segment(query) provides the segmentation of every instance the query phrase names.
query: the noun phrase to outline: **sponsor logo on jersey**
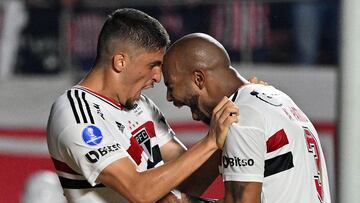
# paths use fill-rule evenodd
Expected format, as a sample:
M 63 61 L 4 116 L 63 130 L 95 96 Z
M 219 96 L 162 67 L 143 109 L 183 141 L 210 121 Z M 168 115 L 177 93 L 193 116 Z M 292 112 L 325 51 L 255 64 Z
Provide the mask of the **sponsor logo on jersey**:
M 101 143 L 103 136 L 100 130 L 100 129 L 93 125 L 90 125 L 85 128 L 82 133 L 82 137 L 85 143 L 92 146 L 96 146 L 97 144 Z
M 254 160 L 250 158 L 251 159 L 242 159 L 238 157 L 229 157 L 224 155 L 222 158 L 222 163 L 224 168 L 232 167 L 236 167 L 253 166 L 254 164 Z
M 89 162 L 94 163 L 95 163 L 102 157 L 113 152 L 118 151 L 121 147 L 122 146 L 118 143 L 115 144 L 106 146 L 98 148 L 97 150 L 92 150 L 88 152 L 85 156 Z

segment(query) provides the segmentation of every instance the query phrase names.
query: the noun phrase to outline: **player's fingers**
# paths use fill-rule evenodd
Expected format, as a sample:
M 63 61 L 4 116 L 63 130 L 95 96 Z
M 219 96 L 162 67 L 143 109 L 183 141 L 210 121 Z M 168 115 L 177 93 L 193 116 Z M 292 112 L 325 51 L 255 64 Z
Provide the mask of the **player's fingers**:
M 218 120 L 219 123 L 224 123 L 225 120 L 229 117 L 238 117 L 240 114 L 239 108 L 237 106 L 230 104 L 225 108 L 224 109 L 220 116 Z
M 212 120 L 217 121 L 217 123 L 219 119 L 225 109 L 231 105 L 230 101 L 231 102 L 229 99 L 226 99 L 222 105 L 223 106 L 218 105 L 219 109 L 215 112 L 216 111 L 213 111 Z M 223 101 L 222 99 L 221 104 Z
M 250 83 L 257 84 L 268 85 L 268 83 L 264 81 L 258 79 L 257 77 L 253 76 L 250 80 L 249 78 Z
M 223 123 L 223 127 L 226 128 L 224 127 L 228 128 L 234 123 L 240 122 L 239 121 L 239 117 L 237 116 L 230 116 L 226 117 L 226 118 Z
M 229 100 L 225 95 L 222 99 L 216 106 L 213 110 L 212 114 L 214 115 L 222 108 L 224 104 L 226 104 Z
M 223 123 L 223 126 L 228 128 L 232 125 L 231 124 L 239 122 L 239 117 L 237 116 L 230 116 L 226 117 Z
M 254 84 L 258 84 L 258 78 L 254 76 L 252 78 L 251 77 L 249 81 Z
M 225 114 L 224 116 L 230 116 L 228 115 L 233 114 L 237 116 L 238 116 L 239 113 L 238 108 L 233 102 L 228 99 L 224 105 L 220 106 L 222 107 L 214 114 L 212 119 L 219 120 L 222 115 Z M 223 118 L 220 122 L 224 120 Z M 226 113 L 223 112 L 226 111 Z

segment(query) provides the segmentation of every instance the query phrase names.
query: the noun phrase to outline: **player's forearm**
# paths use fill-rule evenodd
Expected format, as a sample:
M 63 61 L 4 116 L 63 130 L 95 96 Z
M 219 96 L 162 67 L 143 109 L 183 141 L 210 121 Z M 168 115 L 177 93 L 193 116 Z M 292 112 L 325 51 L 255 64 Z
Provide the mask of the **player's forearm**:
M 194 196 L 201 196 L 206 190 L 210 185 L 219 175 L 218 167 L 221 156 L 221 151 L 217 150 L 206 162 L 189 177 L 183 182 L 182 182 L 178 188 L 183 192 Z
M 229 181 L 225 182 L 225 193 L 224 202 L 227 203 L 260 203 L 261 201 L 261 197 L 262 183 L 258 182 L 246 182 L 232 181 Z
M 140 173 L 138 185 L 137 183 L 136 188 L 141 189 L 143 193 L 142 194 L 145 199 L 151 201 L 155 201 L 159 199 L 163 196 L 167 194 L 170 190 L 174 188 L 187 178 L 192 173 L 202 165 L 217 149 L 216 143 L 208 138 L 210 137 L 206 137 L 196 144 L 186 152 L 179 157 L 178 159 L 170 161 L 166 164 L 157 168 L 151 169 Z M 146 191 L 142 190 L 143 188 L 147 188 Z

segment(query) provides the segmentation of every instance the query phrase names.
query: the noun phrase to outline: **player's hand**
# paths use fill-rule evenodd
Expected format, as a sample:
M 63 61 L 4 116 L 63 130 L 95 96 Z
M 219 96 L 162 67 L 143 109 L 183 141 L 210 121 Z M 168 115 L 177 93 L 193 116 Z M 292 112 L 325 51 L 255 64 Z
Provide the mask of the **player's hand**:
M 209 138 L 216 139 L 216 144 L 219 149 L 222 149 L 225 142 L 228 131 L 232 123 L 237 122 L 238 122 L 239 116 L 239 108 L 231 101 L 225 96 L 214 109 L 212 115 L 212 117 L 209 129 L 209 134 L 207 134 L 211 137 Z
M 268 84 L 268 83 L 264 81 L 260 80 L 258 80 L 258 78 L 254 76 L 248 80 L 250 81 L 248 82 L 255 84 L 269 85 Z

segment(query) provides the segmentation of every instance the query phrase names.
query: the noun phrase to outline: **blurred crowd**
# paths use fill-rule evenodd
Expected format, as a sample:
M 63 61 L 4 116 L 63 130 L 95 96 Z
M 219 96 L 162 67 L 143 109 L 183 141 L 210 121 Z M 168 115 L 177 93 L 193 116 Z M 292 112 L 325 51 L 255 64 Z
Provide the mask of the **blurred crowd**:
M 338 65 L 338 44 L 339 0 L 304 0 L 254 1 L 242 1 L 238 0 L 218 1 L 192 0 L 177 1 L 165 0 L 154 3 L 147 1 L 116 1 L 121 3 L 116 4 L 111 0 L 104 0 L 100 7 L 96 1 L 86 0 L 7 0 L 19 4 L 10 10 L 4 3 L 0 6 L 0 44 L 3 48 L 0 57 L 9 57 L 9 49 L 5 45 L 9 38 L 16 40 L 14 45 L 10 46 L 14 60 L 2 65 L 1 70 L 5 67 L 13 66 L 12 71 L 16 73 L 57 73 L 68 69 L 87 70 L 91 68 L 96 51 L 96 42 L 99 31 L 107 14 L 119 7 L 133 7 L 141 10 L 158 19 L 168 31 L 173 41 L 186 34 L 194 32 L 202 32 L 210 34 L 224 44 L 233 62 L 250 63 L 283 63 L 305 65 L 301 67 L 313 67 L 313 65 Z M 12 15 L 23 20 L 15 25 Z M 12 30 L 12 34 L 6 34 L 5 28 Z

